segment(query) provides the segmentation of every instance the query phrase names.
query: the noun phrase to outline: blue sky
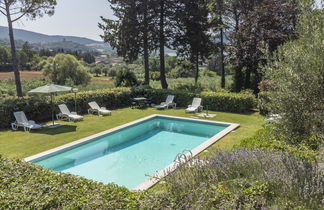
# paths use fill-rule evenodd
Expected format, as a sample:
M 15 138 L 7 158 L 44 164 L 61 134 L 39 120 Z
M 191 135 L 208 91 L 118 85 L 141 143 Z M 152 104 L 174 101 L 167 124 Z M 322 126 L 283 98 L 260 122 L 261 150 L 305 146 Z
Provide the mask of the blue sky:
M 97 26 L 100 21 L 100 16 L 109 17 L 113 17 L 112 12 L 109 7 L 108 0 L 57 0 L 57 5 L 55 10 L 55 14 L 51 17 L 45 16 L 34 21 L 27 20 L 23 19 L 20 21 L 14 24 L 14 28 L 18 28 L 46 34 L 51 35 L 67 35 L 85 37 L 97 40 L 100 40 L 99 34 L 102 34 L 101 30 Z M 0 25 L 7 26 L 5 21 L 4 16 L 0 16 Z

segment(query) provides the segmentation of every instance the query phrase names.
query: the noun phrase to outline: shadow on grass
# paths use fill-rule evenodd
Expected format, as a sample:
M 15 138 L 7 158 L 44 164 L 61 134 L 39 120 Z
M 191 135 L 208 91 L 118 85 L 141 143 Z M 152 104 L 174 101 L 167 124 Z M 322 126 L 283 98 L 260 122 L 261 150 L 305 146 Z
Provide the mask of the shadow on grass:
M 64 133 L 72 132 L 76 132 L 76 127 L 78 126 L 72 125 L 62 125 L 62 126 L 54 128 L 45 128 L 35 131 L 32 132 L 35 134 L 41 134 L 52 135 L 56 135 Z

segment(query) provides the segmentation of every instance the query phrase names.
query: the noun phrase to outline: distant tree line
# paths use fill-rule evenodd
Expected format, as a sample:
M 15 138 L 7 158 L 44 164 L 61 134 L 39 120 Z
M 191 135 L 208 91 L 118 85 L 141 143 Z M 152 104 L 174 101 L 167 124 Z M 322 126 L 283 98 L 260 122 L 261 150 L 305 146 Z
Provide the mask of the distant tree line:
M 39 55 L 41 56 L 45 56 L 49 57 L 50 56 L 54 56 L 57 54 L 61 53 L 73 55 L 79 60 L 82 60 L 87 63 L 90 64 L 95 62 L 95 58 L 93 54 L 88 52 L 84 52 L 76 50 L 66 50 L 62 49 L 52 50 L 46 49 L 42 49 L 39 51 Z
M 41 70 L 44 65 L 44 61 L 48 57 L 52 57 L 56 55 L 61 53 L 68 54 L 75 56 L 78 60 L 82 60 L 87 63 L 90 64 L 95 62 L 95 57 L 90 53 L 84 53 L 80 51 L 65 50 L 61 49 L 56 50 L 42 49 L 38 51 L 33 49 L 29 43 L 25 42 L 20 50 L 16 50 L 18 63 L 19 63 L 19 70 L 32 70 L 37 71 Z M 12 58 L 11 52 L 10 52 L 9 48 L 0 45 L 0 71 L 13 71 Z
M 159 67 L 161 84 L 162 88 L 167 88 L 164 47 L 175 50 L 180 58 L 189 60 L 195 67 L 195 80 L 197 84 L 199 65 L 205 62 L 213 56 L 219 57 L 220 63 L 220 73 L 222 77 L 222 87 L 225 87 L 225 64 L 233 66 L 235 78 L 233 90 L 238 92 L 244 89 L 251 89 L 258 91 L 257 87 L 263 76 L 259 69 L 266 63 L 266 56 L 272 53 L 281 45 L 287 41 L 297 38 L 296 25 L 299 10 L 296 0 L 174 0 L 108 0 L 116 18 L 112 19 L 101 17 L 102 21 L 98 26 L 104 31 L 102 38 L 117 50 L 118 56 L 123 56 L 126 62 L 133 63 L 138 57 L 143 56 L 145 71 L 145 83 L 149 85 L 149 70 L 152 70 L 149 60 L 150 53 L 159 50 Z M 229 41 L 225 43 L 224 38 Z

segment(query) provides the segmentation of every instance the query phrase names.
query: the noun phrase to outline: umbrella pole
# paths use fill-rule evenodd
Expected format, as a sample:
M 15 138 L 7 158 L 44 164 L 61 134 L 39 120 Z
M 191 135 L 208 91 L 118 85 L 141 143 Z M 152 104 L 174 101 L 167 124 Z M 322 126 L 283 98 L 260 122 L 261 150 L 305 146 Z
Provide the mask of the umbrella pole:
M 54 127 L 54 113 L 53 100 L 53 93 L 51 93 L 51 101 L 52 115 L 52 123 Z

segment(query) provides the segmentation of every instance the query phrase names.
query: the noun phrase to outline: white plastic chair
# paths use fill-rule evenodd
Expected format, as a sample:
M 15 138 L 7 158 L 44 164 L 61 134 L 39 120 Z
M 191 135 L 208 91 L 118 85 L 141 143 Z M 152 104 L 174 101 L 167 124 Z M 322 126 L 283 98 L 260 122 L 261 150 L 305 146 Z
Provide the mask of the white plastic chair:
M 169 107 L 176 108 L 176 103 L 173 102 L 174 98 L 174 95 L 168 95 L 165 102 L 163 102 L 159 105 L 155 107 L 158 109 L 166 109 L 164 108 L 168 109 Z
M 12 130 L 16 130 L 20 127 L 23 127 L 25 132 L 30 132 L 32 128 L 33 129 L 38 129 L 42 128 L 42 126 L 38 124 L 35 123 L 35 121 L 29 120 L 27 118 L 24 112 L 22 111 L 17 111 L 19 112 L 14 112 L 14 114 L 16 121 L 13 123 L 11 123 Z
M 66 105 L 65 104 L 61 104 L 57 106 L 59 107 L 61 114 L 60 112 L 57 116 L 58 119 L 68 119 L 69 121 L 73 121 L 82 120 L 83 118 L 83 116 L 79 115 L 75 112 L 70 112 L 70 111 Z
M 93 102 L 89 102 L 88 104 L 90 107 L 90 109 L 88 109 L 88 113 L 91 114 L 97 113 L 99 115 L 111 115 L 112 111 L 106 109 L 106 107 L 100 107 L 94 100 Z
M 203 106 L 201 106 L 202 99 L 200 98 L 194 98 L 192 104 L 188 106 L 188 108 L 184 111 L 189 112 L 194 112 L 201 111 L 203 110 Z

